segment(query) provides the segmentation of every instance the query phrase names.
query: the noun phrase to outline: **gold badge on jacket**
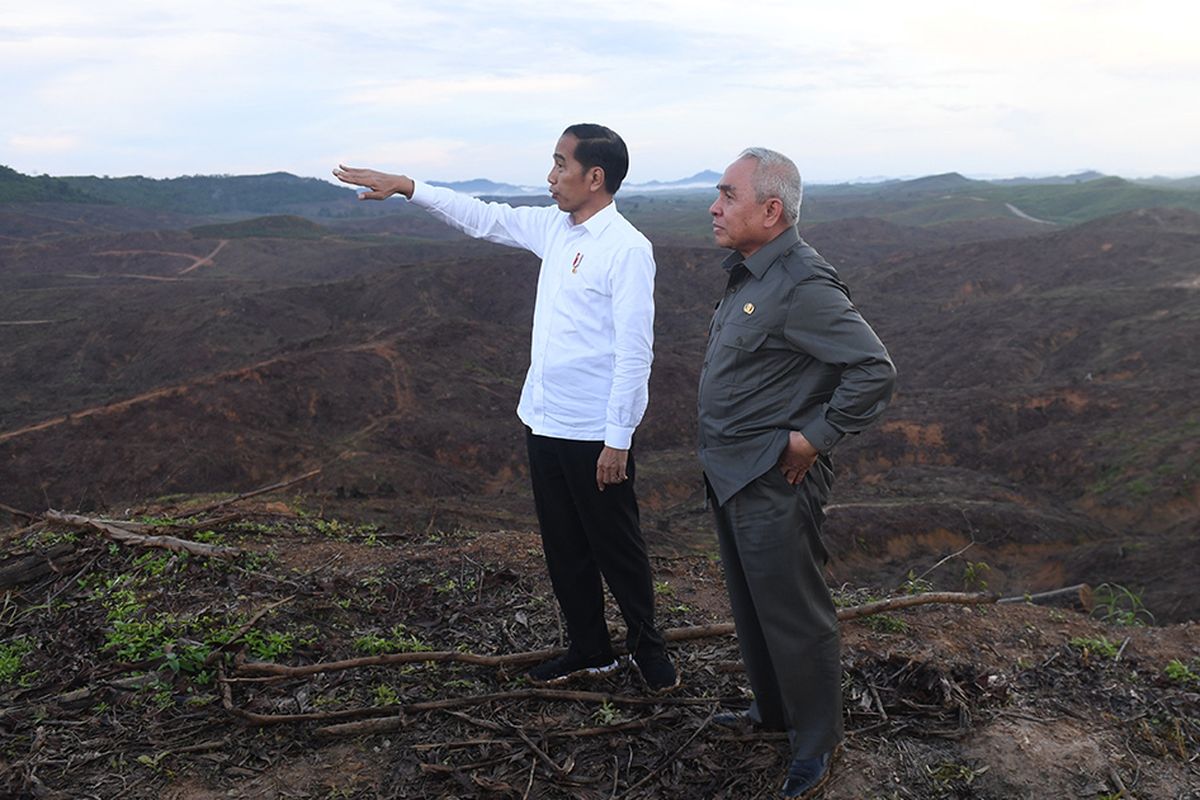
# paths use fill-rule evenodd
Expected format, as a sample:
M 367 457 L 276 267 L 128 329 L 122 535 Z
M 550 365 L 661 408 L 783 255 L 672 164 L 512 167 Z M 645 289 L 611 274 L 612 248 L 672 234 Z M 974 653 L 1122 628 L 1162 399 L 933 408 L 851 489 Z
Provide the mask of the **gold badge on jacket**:
M 748 302 L 743 306 L 743 310 L 745 314 L 749 315 L 754 312 L 755 308 L 754 303 Z

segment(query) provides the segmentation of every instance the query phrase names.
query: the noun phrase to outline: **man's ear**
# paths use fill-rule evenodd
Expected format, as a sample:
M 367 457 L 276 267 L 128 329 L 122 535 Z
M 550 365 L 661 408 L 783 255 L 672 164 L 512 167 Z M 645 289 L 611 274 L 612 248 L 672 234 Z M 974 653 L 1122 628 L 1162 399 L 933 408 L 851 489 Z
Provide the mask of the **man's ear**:
M 596 166 L 589 169 L 589 190 L 597 191 L 605 189 L 605 174 L 602 167 Z
M 781 200 L 777 198 L 769 198 L 764 207 L 764 227 L 768 229 L 773 228 L 778 224 L 783 217 L 783 205 Z

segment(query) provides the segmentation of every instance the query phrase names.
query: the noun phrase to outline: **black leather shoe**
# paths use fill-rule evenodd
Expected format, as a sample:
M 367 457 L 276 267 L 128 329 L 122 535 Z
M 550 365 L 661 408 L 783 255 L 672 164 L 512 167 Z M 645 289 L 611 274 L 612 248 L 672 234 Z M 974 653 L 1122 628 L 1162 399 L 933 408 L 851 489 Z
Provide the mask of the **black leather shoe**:
M 792 761 L 780 794 L 781 798 L 789 798 L 794 800 L 798 798 L 809 798 L 826 783 L 830 775 L 831 752 L 812 758 L 797 758 Z

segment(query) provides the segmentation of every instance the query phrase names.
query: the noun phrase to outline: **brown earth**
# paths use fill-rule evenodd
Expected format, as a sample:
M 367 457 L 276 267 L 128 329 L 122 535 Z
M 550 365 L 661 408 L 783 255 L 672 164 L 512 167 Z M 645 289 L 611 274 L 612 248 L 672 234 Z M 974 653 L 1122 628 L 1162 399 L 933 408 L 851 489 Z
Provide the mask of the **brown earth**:
M 562 641 L 536 534 L 519 527 L 480 529 L 372 525 L 340 515 L 362 506 L 351 501 L 300 495 L 293 488 L 271 500 L 251 500 L 214 512 L 224 520 L 188 532 L 166 526 L 215 498 L 177 498 L 172 505 L 137 510 L 151 529 L 243 549 L 232 562 L 106 544 L 92 534 L 42 524 L 0 539 L 10 555 L 66 546 L 53 572 L 7 593 L 0 618 L 5 643 L 19 664 L 0 674 L 0 793 L 7 797 L 246 798 L 773 798 L 786 760 L 786 741 L 774 734 L 734 735 L 709 724 L 713 711 L 747 704 L 746 689 L 733 637 L 697 639 L 672 645 L 684 685 L 670 697 L 649 701 L 631 668 L 599 682 L 571 687 L 591 695 L 532 697 L 518 670 L 438 663 L 368 666 L 271 681 L 248 678 L 247 660 L 300 666 L 385 652 L 456 651 L 487 655 L 536 650 Z M 1197 798 L 1200 792 L 1200 628 L 1192 622 L 1164 627 L 1114 626 L 1071 610 L 1020 605 L 931 605 L 843 624 L 843 693 L 847 738 L 822 797 L 831 800 L 874 798 Z M 666 628 L 722 622 L 730 618 L 718 565 L 708 556 L 653 555 L 659 613 Z M 332 723 L 388 717 L 389 729 L 373 734 L 325 731 Z M 871 599 L 863 588 L 836 593 L 844 606 Z M 226 656 L 201 664 L 220 642 L 231 642 Z M 442 710 L 422 707 L 433 700 L 451 703 Z
M 0 252 L 0 502 L 23 508 L 117 509 L 167 493 L 243 489 L 322 466 L 315 490 L 363 498 L 379 517 L 405 523 L 531 524 L 519 426 L 513 414 L 525 365 L 536 262 L 527 254 L 455 238 L 412 209 L 374 219 L 340 221 L 320 239 L 273 236 L 203 237 L 184 230 L 136 230 L 130 209 L 92 210 L 57 235 L 29 237 L 0 213 L 14 242 Z M 828 530 L 839 579 L 896 587 L 918 563 L 930 563 L 971 543 L 962 560 L 987 565 L 994 585 L 1015 593 L 1046 590 L 1065 582 L 1115 583 L 1139 593 L 1160 622 L 1197 618 L 1200 605 L 1186 570 L 1200 556 L 1199 365 L 1192 352 L 1200 330 L 1194 285 L 1200 267 L 1200 217 L 1185 211 L 1159 210 L 1127 214 L 1038 236 L 1000 239 L 996 224 L 977 221 L 973 242 L 967 222 L 916 229 L 869 219 L 838 220 L 806 229 L 805 236 L 839 263 L 859 305 L 889 345 L 901 374 L 897 398 L 879 426 L 838 450 L 839 480 Z M 694 392 L 707 318 L 721 282 L 714 249 L 691 245 L 682 222 L 703 209 L 658 203 L 630 211 L 650 234 L 679 244 L 658 244 L 656 351 L 650 407 L 637 439 L 646 530 L 659 547 L 682 553 L 712 550 L 694 455 Z M 954 563 L 930 576 L 939 588 L 959 588 L 966 566 Z

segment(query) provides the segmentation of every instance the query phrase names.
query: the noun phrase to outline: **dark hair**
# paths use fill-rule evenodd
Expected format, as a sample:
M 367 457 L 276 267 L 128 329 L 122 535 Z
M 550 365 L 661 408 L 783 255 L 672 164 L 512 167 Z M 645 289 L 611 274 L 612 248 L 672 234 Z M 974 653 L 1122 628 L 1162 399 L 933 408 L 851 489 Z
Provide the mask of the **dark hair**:
M 577 140 L 574 158 L 581 163 L 585 170 L 598 166 L 603 170 L 605 178 L 605 189 L 610 194 L 616 194 L 628 172 L 629 159 L 627 147 L 619 135 L 610 129 L 602 125 L 587 123 L 573 124 L 564 130 L 563 135 L 573 135 Z

